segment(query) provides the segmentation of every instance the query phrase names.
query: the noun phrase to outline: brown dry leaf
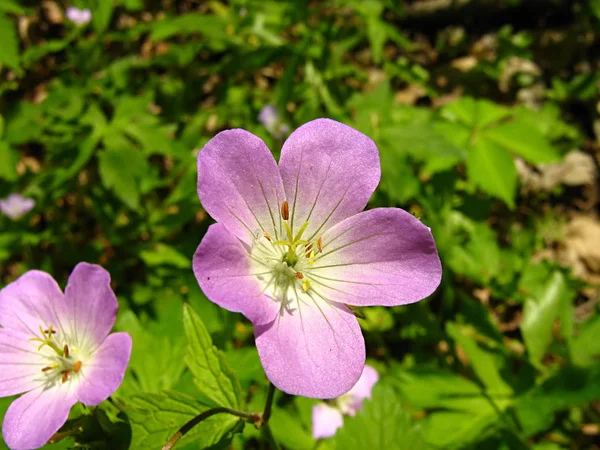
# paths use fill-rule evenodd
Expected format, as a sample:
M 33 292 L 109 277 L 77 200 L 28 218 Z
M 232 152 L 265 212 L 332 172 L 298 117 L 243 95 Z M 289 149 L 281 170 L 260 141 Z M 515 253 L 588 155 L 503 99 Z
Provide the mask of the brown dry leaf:
M 452 67 L 464 73 L 471 71 L 478 63 L 478 59 L 474 56 L 467 56 L 459 58 L 452 61 L 451 64 Z
M 515 74 L 526 73 L 538 76 L 541 74 L 541 69 L 533 62 L 516 56 L 512 56 L 503 61 L 503 69 L 498 81 L 499 89 L 503 92 L 508 92 L 510 89 L 510 83 Z
M 535 169 L 530 167 L 521 159 L 516 160 L 517 169 L 524 187 L 529 190 L 540 190 L 549 191 L 554 187 L 559 185 L 576 186 L 583 186 L 595 183 L 597 175 L 597 170 L 595 162 L 592 156 L 577 150 L 573 150 L 567 154 L 562 162 L 549 164 L 539 164 Z
M 600 221 L 597 217 L 588 215 L 575 216 L 563 229 L 564 235 L 564 239 L 560 242 L 556 251 L 556 258 L 561 265 L 569 267 L 573 270 L 573 275 L 586 281 L 593 284 L 600 284 Z
M 414 105 L 417 100 L 422 97 L 426 94 L 426 90 L 421 85 L 411 84 L 405 89 L 397 92 L 394 98 L 394 104 L 401 104 Z

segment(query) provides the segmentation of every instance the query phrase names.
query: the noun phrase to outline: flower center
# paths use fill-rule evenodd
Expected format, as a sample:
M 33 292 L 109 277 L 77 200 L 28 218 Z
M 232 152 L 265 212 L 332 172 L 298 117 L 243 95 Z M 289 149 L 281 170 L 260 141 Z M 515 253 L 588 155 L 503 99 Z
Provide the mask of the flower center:
M 53 325 L 46 327 L 40 326 L 39 329 L 41 337 L 36 337 L 29 340 L 40 342 L 38 349 L 39 356 L 43 359 L 46 365 L 41 370 L 46 378 L 46 382 L 51 384 L 55 383 L 60 379 L 62 383 L 67 382 L 72 376 L 78 376 L 83 364 L 80 349 L 74 346 L 69 346 L 68 341 L 68 336 L 64 335 L 60 337 Z
M 256 234 L 250 254 L 251 259 L 256 263 L 256 275 L 264 284 L 263 291 L 277 301 L 282 301 L 282 307 L 286 307 L 292 299 L 300 293 L 308 293 L 312 290 L 310 271 L 317 255 L 323 251 L 323 244 L 321 236 L 312 242 L 302 238 L 308 226 L 308 222 L 304 223 L 295 234 L 288 223 L 289 217 L 289 208 L 286 200 L 281 206 L 281 214 L 285 231 L 285 239 L 275 239 L 266 232 Z

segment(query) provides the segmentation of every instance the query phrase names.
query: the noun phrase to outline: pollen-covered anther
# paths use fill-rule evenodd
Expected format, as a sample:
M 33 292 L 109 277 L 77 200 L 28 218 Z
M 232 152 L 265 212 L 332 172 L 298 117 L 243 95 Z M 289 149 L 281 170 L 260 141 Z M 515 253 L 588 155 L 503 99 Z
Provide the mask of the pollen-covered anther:
M 43 373 L 44 372 L 48 371 L 51 370 L 52 370 L 56 367 L 51 366 L 47 366 L 41 369 Z
M 286 221 L 289 220 L 289 205 L 287 201 L 284 201 L 282 204 L 281 211 L 282 218 Z
M 69 357 L 69 348 L 67 344 L 65 344 L 63 348 L 63 352 L 65 357 Z
M 61 379 L 62 383 L 64 383 L 68 380 L 68 376 L 72 373 L 71 372 L 70 370 L 63 370 L 65 371 L 61 371 L 61 372 L 63 375 Z
M 303 278 L 302 283 L 302 288 L 304 292 L 308 292 L 309 291 L 311 287 L 310 282 L 308 278 Z
M 78 361 L 74 364 L 73 368 L 73 372 L 78 373 L 80 370 L 82 366 L 82 361 Z
M 323 251 L 322 237 L 321 236 L 317 239 L 316 244 L 317 248 L 320 253 L 324 252 Z
M 296 278 L 299 279 L 303 279 L 304 277 L 304 275 L 300 272 L 296 272 L 295 275 Z
M 272 242 L 272 240 L 270 234 L 268 232 L 264 232 L 263 236 L 270 242 Z

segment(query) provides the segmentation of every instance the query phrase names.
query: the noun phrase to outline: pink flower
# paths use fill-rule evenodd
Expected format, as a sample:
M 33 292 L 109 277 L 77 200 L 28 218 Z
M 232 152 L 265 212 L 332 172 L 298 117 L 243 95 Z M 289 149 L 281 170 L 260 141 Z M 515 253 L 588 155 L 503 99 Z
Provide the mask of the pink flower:
M 288 124 L 282 122 L 279 112 L 275 106 L 271 105 L 266 105 L 260 112 L 258 118 L 259 120 L 271 135 L 277 139 L 282 139 L 290 133 L 290 128 Z
M 10 195 L 5 199 L 0 200 L 0 211 L 13 220 L 18 219 L 33 209 L 35 205 L 35 201 L 32 199 L 23 197 L 21 194 L 15 193 Z
M 349 392 L 334 400 L 332 405 L 325 403 L 320 403 L 314 406 L 312 412 L 312 434 L 315 439 L 320 439 L 334 436 L 339 428 L 343 427 L 343 414 L 354 416 L 358 410 L 362 409 L 363 401 L 371 396 L 372 389 L 379 379 L 379 375 L 375 369 L 366 364 L 357 383 Z
M 253 323 L 257 348 L 267 376 L 276 387 L 288 393 L 318 398 L 335 398 L 350 390 L 362 373 L 365 361 L 365 345 L 357 319 L 346 305 L 361 306 L 375 305 L 392 306 L 413 303 L 431 294 L 441 281 L 441 265 L 430 229 L 410 214 L 398 208 L 382 208 L 361 212 L 381 179 L 378 149 L 370 138 L 350 127 L 330 119 L 318 119 L 296 129 L 284 143 L 278 165 L 262 140 L 247 131 L 239 129 L 221 132 L 205 145 L 198 157 L 198 193 L 204 208 L 218 223 L 210 226 L 194 256 L 193 267 L 198 282 L 209 299 L 228 310 L 242 313 Z
M 75 24 L 80 26 L 89 23 L 92 17 L 92 12 L 88 9 L 81 9 L 74 7 L 69 7 L 66 11 L 66 15 L 68 19 Z
M 88 406 L 95 406 L 107 399 L 121 384 L 131 353 L 131 339 L 128 333 L 109 333 L 114 324 L 117 311 L 117 300 L 110 286 L 110 276 L 102 267 L 81 262 L 75 268 L 69 278 L 64 295 L 51 275 L 38 271 L 29 271 L 0 291 L 0 359 L 2 366 L 0 374 L 0 397 L 26 393 L 11 404 L 5 416 L 2 429 L 4 440 L 11 449 L 28 449 L 42 447 L 67 420 L 71 407 L 79 401 Z

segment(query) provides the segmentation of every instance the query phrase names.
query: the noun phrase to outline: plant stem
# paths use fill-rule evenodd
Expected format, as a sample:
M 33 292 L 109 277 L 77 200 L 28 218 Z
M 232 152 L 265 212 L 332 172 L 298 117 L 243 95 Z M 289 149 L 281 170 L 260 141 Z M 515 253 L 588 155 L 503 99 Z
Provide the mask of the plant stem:
M 193 418 L 181 427 L 167 442 L 162 448 L 162 450 L 170 450 L 179 439 L 180 439 L 195 426 L 204 420 L 214 415 L 222 413 L 227 413 L 244 419 L 250 422 L 257 423 L 261 421 L 261 416 L 257 414 L 244 412 L 225 407 L 217 407 L 206 411 Z
M 272 407 L 276 387 L 270 382 L 268 392 L 263 413 L 261 417 L 261 426 L 267 425 L 271 415 Z

